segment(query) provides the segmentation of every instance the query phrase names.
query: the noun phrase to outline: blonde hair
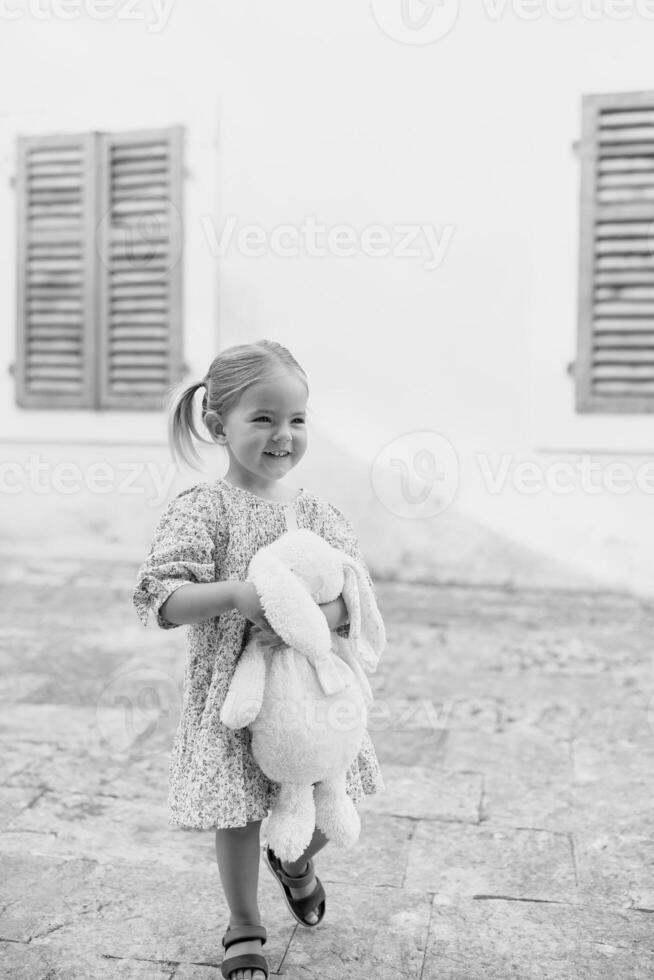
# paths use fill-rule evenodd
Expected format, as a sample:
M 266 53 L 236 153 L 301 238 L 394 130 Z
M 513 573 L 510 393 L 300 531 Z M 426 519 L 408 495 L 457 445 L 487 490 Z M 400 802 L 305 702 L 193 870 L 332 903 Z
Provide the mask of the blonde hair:
M 195 469 L 201 468 L 201 461 L 193 440 L 215 446 L 213 441 L 203 437 L 198 430 L 194 416 L 194 396 L 198 389 L 204 386 L 205 390 L 202 401 L 201 416 L 203 423 L 208 411 L 214 411 L 224 417 L 234 408 L 243 392 L 253 384 L 268 377 L 280 368 L 297 372 L 308 387 L 308 382 L 305 372 L 287 348 L 277 342 L 264 339 L 251 343 L 231 346 L 220 353 L 213 359 L 204 378 L 184 388 L 173 390 L 169 400 L 168 438 L 172 456 L 177 466 L 180 461 Z

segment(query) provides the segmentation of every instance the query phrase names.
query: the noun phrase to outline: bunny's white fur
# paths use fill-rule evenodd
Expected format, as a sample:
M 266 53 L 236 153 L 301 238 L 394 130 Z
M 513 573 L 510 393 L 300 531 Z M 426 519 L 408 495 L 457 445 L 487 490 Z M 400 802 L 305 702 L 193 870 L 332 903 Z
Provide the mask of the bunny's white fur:
M 360 827 L 357 811 L 345 791 L 345 773 L 358 754 L 366 724 L 366 707 L 373 698 L 364 670 L 374 671 L 385 644 L 385 630 L 369 581 L 361 564 L 307 528 L 288 531 L 251 558 L 247 579 L 255 585 L 268 622 L 285 643 L 271 650 L 261 642 L 255 629 L 238 663 L 221 711 L 221 722 L 233 729 L 250 726 L 252 754 L 263 772 L 281 787 L 268 822 L 268 843 L 282 860 L 291 861 L 302 855 L 317 825 L 336 844 L 348 847 L 357 841 Z M 342 595 L 348 610 L 350 626 L 348 639 L 331 632 L 319 606 Z

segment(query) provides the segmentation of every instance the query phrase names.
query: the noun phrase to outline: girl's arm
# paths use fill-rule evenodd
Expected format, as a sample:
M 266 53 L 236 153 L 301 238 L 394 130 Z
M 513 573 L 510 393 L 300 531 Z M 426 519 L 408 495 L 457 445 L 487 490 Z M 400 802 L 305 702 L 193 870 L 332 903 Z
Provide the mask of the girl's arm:
M 182 625 L 200 622 L 216 616 L 235 608 L 234 595 L 234 587 L 239 583 L 230 581 L 206 583 L 188 583 L 176 589 L 160 607 L 160 615 L 168 621 L 176 625 Z
M 164 619 L 177 625 L 196 623 L 218 616 L 233 609 L 237 609 L 251 622 L 265 633 L 278 640 L 264 616 L 260 601 L 252 583 L 235 580 L 206 583 L 187 583 L 175 590 L 161 606 L 160 613 Z

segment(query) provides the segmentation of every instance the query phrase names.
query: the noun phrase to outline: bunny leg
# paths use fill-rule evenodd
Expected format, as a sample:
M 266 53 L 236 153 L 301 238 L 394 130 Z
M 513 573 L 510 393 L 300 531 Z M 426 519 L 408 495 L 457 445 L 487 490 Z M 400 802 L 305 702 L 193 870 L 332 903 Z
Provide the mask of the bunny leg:
M 346 777 L 344 772 L 341 776 L 320 782 L 315 790 L 316 826 L 333 842 L 342 847 L 348 847 L 353 845 L 357 842 L 360 831 L 360 818 L 353 802 L 346 792 Z
M 307 848 L 312 838 L 315 826 L 316 815 L 312 784 L 283 783 L 277 799 L 273 806 L 268 820 L 267 831 L 268 844 L 282 861 L 289 862 L 297 860 Z

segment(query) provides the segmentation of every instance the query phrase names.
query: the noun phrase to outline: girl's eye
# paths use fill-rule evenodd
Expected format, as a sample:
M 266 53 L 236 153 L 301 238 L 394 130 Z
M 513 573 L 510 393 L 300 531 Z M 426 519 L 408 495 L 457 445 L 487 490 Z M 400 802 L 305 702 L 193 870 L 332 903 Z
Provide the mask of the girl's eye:
M 263 420 L 270 421 L 270 417 L 266 416 L 260 416 L 256 418 L 253 420 L 257 422 Z M 305 420 L 298 417 L 293 420 L 294 423 L 304 424 Z

